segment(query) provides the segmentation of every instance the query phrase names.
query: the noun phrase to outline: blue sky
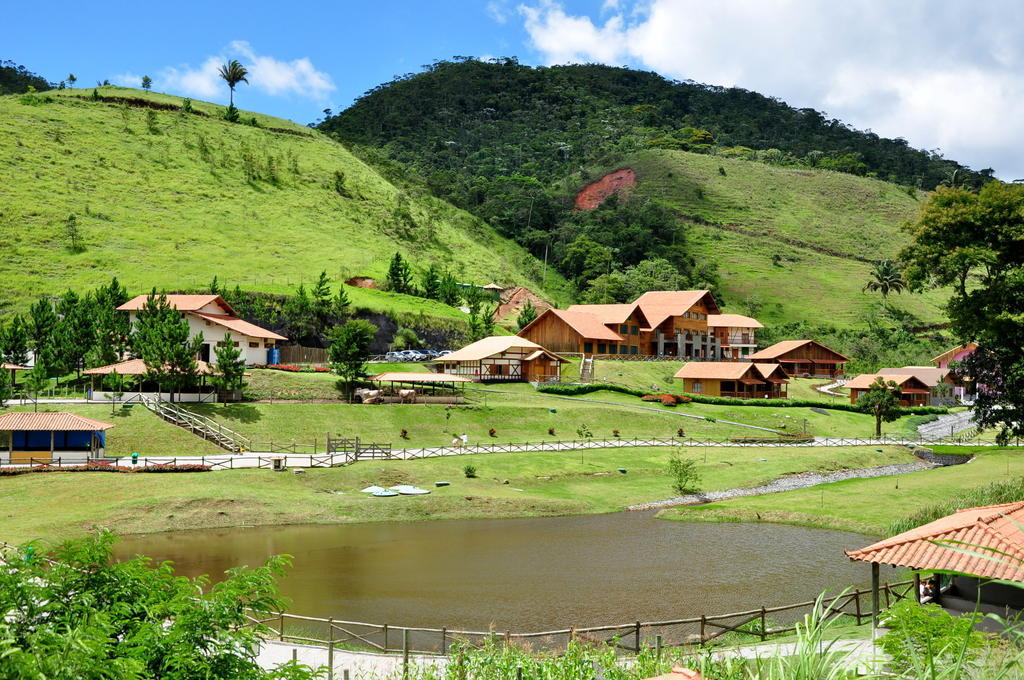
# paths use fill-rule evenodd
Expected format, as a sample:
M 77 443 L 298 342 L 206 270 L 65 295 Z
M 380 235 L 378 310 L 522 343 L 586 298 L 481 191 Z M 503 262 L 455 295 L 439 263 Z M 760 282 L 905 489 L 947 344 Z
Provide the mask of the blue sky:
M 435 60 L 455 55 L 516 56 L 525 64 L 548 64 L 589 61 L 640 67 L 674 78 L 752 89 L 802 107 L 812 107 L 882 136 L 906 138 L 914 147 L 933 149 L 976 168 L 993 167 L 1002 179 L 1024 178 L 1024 39 L 1024 3 L 1014 0 L 988 0 L 985 4 L 943 0 L 715 0 L 415 0 L 294 4 L 257 2 L 72 2 L 17 3 L 5 8 L 5 21 L 19 30 L 5 32 L 0 58 L 11 59 L 56 82 L 74 71 L 82 85 L 105 79 L 134 86 L 144 73 L 154 78 L 154 89 L 227 103 L 227 91 L 215 78 L 216 63 L 236 57 L 252 70 L 251 84 L 238 89 L 239 106 L 306 123 L 318 118 L 325 107 L 340 110 L 367 89 Z

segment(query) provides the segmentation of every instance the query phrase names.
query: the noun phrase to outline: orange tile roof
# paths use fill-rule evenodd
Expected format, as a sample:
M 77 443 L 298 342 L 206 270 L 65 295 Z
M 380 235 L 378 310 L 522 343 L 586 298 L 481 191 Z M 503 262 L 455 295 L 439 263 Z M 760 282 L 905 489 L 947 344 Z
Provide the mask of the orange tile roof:
M 935 386 L 939 383 L 944 381 L 949 374 L 951 370 L 929 366 L 925 367 L 917 366 L 905 366 L 900 368 L 883 368 L 878 370 L 877 374 L 882 376 L 897 375 L 912 375 L 920 381 L 930 388 Z
M 120 375 L 127 376 L 131 375 L 136 376 L 146 375 L 147 369 L 143 359 L 132 359 L 112 364 L 93 368 L 83 371 L 83 375 L 108 375 L 116 372 Z M 201 360 L 197 360 L 197 367 L 198 373 L 212 374 L 216 372 L 208 363 Z
M 785 374 L 782 370 L 781 365 L 777 364 L 763 363 L 755 363 L 754 365 L 756 370 L 764 379 L 768 380 L 776 373 L 781 374 L 772 381 L 788 383 L 789 381 L 785 379 Z
M 271 331 L 267 330 L 236 317 L 230 316 L 196 312 L 189 313 L 246 336 L 263 339 L 283 340 L 287 340 L 287 338 Z
M 172 308 L 185 312 L 198 310 L 207 305 L 215 302 L 231 315 L 236 313 L 221 296 L 209 294 L 202 295 L 188 294 L 171 294 L 166 296 L 169 304 Z M 118 307 L 117 311 L 137 311 L 143 308 L 150 294 L 143 294 L 135 297 Z
M 930 361 L 935 364 L 951 360 L 953 356 L 963 351 L 972 352 L 976 351 L 979 346 L 976 342 L 968 342 L 945 352 L 931 359 Z
M 813 340 L 789 340 L 785 341 L 781 341 L 769 347 L 748 356 L 750 360 L 776 360 L 781 356 L 800 348 L 810 343 L 815 344 L 839 356 L 848 361 L 849 359 L 843 355 Z
M 556 316 L 568 325 L 584 339 L 595 340 L 607 340 L 615 342 L 623 342 L 622 337 L 605 326 L 597 316 L 584 312 L 551 309 L 546 312 Z
M 719 313 L 719 308 L 709 290 L 699 290 L 695 291 L 648 291 L 641 295 L 635 302 L 640 308 L 653 329 L 672 316 L 680 316 L 703 299 L 707 298 L 709 313 Z
M 899 566 L 928 571 L 949 570 L 979 577 L 1024 582 L 1024 530 L 1020 529 L 1024 521 L 1024 500 L 1009 503 L 964 509 L 945 517 L 858 550 L 846 551 L 846 555 L 854 560 Z M 953 541 L 964 544 L 950 545 Z
M 430 383 L 449 383 L 464 382 L 469 383 L 474 382 L 469 378 L 463 376 L 440 373 L 396 372 L 384 372 L 370 378 L 371 381 L 380 382 Z
M 706 362 L 694 361 L 686 363 L 675 375 L 676 378 L 737 380 L 746 377 L 755 364 L 743 362 Z
M 65 412 L 10 412 L 0 416 L 0 431 L 100 431 L 114 428 L 113 424 L 108 423 Z
M 752 318 L 747 316 L 736 314 L 708 314 L 708 327 L 715 327 L 755 328 L 763 328 L 763 324 Z
M 915 376 L 910 374 L 900 375 L 862 374 L 845 383 L 844 387 L 851 389 L 858 389 L 865 390 L 870 389 L 871 385 L 880 377 L 887 383 L 890 381 L 895 382 L 903 392 L 910 393 L 929 392 L 930 390 L 926 384 Z
M 572 312 L 579 312 L 591 314 L 598 318 L 602 324 L 620 324 L 626 321 L 633 313 L 637 308 L 636 303 L 629 303 L 625 304 L 592 304 L 570 305 L 566 310 Z
M 23 370 L 32 370 L 28 367 L 10 363 L 4 362 L 0 366 L 4 370 L 10 370 L 14 371 Z

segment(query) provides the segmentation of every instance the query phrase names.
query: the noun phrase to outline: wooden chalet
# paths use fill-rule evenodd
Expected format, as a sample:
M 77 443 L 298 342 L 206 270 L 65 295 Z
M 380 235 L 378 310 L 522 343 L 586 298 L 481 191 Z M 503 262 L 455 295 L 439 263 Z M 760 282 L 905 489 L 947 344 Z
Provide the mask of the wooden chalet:
M 722 359 L 736 361 L 744 359 L 756 351 L 755 330 L 764 326 L 755 319 L 740 314 L 710 314 L 708 318 L 708 327 L 718 340 L 721 350 Z
M 683 391 L 689 393 L 746 399 L 759 398 L 788 398 L 787 387 L 788 381 L 781 365 L 743 362 L 688 362 L 674 376 L 683 380 Z
M 516 336 L 492 336 L 478 341 L 432 362 L 434 370 L 452 376 L 462 376 L 477 382 L 504 381 L 557 382 L 560 378 L 560 366 L 568 361 L 528 339 Z
M 547 309 L 518 333 L 520 337 L 548 348 L 553 352 L 595 355 L 638 354 L 638 346 L 635 341 L 631 350 L 627 340 L 601 322 L 600 318 L 590 313 L 575 311 L 569 310 Z M 620 352 L 623 347 L 626 351 Z
M 616 358 L 624 356 L 661 356 L 704 361 L 737 360 L 752 352 L 756 345 L 752 330 L 762 326 L 756 320 L 738 315 L 722 315 L 711 293 L 705 290 L 693 291 L 650 291 L 628 304 L 572 305 L 566 310 L 547 310 L 518 334 L 557 352 Z
M 932 389 L 920 379 L 911 374 L 898 375 L 863 374 L 847 382 L 844 386 L 850 390 L 851 403 L 856 404 L 862 394 L 868 391 L 878 378 L 882 378 L 886 383 L 895 382 L 901 394 L 899 401 L 900 406 L 928 406 Z
M 779 342 L 767 348 L 751 354 L 746 358 L 755 362 L 771 362 L 781 364 L 789 377 L 797 376 L 821 378 L 832 378 L 843 374 L 845 365 L 850 359 L 814 340 L 788 340 Z
M 881 368 L 876 373 L 883 376 L 900 375 L 912 375 L 926 385 L 930 389 L 929 403 L 933 405 L 939 405 L 945 400 L 953 400 L 952 394 L 957 383 L 954 374 L 947 368 L 938 368 L 930 366 L 906 366 L 897 368 Z

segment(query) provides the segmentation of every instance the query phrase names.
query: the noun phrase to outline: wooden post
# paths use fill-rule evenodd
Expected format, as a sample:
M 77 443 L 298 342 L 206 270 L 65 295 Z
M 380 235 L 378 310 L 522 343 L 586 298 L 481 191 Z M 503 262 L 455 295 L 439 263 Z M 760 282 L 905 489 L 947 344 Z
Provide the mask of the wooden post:
M 706 642 L 705 641 L 706 616 L 702 614 L 700 622 L 700 643 Z
M 872 627 L 877 629 L 879 621 L 880 598 L 879 587 L 879 582 L 880 576 L 878 563 L 871 563 L 872 595 Z
M 334 676 L 334 632 L 333 617 L 329 617 L 327 621 L 328 625 L 328 677 L 333 680 Z
M 506 647 L 510 646 L 511 640 L 511 634 L 510 630 L 506 630 L 504 638 L 504 643 Z
M 767 637 L 766 629 L 766 614 L 765 607 L 763 606 L 761 607 L 760 620 L 761 625 L 760 628 L 760 638 L 763 642 Z
M 861 603 L 860 599 L 861 595 L 861 591 L 857 588 L 854 593 L 855 608 L 856 622 L 858 626 L 861 624 Z
M 447 634 L 447 630 L 444 626 L 441 631 L 441 650 L 442 654 L 447 655 L 448 653 L 446 638 Z
M 403 628 L 403 678 L 408 678 L 409 651 L 409 631 L 407 628 Z
M 921 602 L 921 590 L 920 585 L 921 583 L 920 574 L 915 572 L 913 578 L 914 583 L 913 584 L 915 595 L 915 599 L 918 604 L 922 603 Z
M 279 614 L 279 641 L 284 641 L 285 623 L 284 613 Z
M 517 665 L 516 676 L 516 680 L 522 680 L 523 676 L 523 669 L 521 665 L 519 665 L 518 667 Z
M 641 622 L 636 620 L 635 625 L 635 648 L 637 653 L 639 654 L 641 650 Z
M 656 659 L 660 662 L 662 654 L 663 640 L 662 635 L 658 634 L 655 638 L 655 643 Z

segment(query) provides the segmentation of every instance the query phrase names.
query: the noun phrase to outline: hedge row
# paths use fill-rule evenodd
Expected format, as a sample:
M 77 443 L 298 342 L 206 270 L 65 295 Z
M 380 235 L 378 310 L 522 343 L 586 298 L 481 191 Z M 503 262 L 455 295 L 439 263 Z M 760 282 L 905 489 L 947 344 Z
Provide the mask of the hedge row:
M 196 464 L 162 464 L 133 468 L 115 466 L 109 463 L 90 463 L 78 465 L 64 465 L 60 466 L 44 465 L 22 468 L 0 468 L 0 476 L 13 476 L 23 474 L 51 472 L 102 472 L 125 473 L 154 473 L 177 472 L 204 472 L 212 470 L 212 466 Z
M 797 399 L 741 399 L 693 394 L 687 394 L 694 403 L 737 406 L 798 407 L 810 407 L 859 413 L 864 412 L 854 404 Z M 620 385 L 595 383 L 585 384 L 564 384 L 556 383 L 538 385 L 538 391 L 565 396 L 578 396 L 597 391 L 612 391 L 639 397 L 649 394 L 649 392 Z M 900 412 L 906 415 L 920 415 L 943 414 L 950 412 L 947 407 L 919 406 L 901 408 Z

